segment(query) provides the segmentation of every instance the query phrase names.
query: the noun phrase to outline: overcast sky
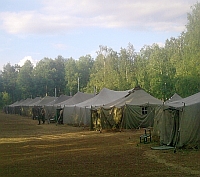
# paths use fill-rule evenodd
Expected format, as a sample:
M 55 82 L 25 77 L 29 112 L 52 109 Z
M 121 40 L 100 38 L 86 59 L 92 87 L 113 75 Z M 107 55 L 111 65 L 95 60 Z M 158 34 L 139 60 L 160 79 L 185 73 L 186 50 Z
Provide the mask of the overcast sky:
M 130 42 L 138 52 L 144 45 L 152 45 L 153 43 L 164 44 L 166 39 L 179 36 L 181 32 L 185 30 L 185 26 L 187 23 L 187 13 L 191 13 L 191 7 L 198 1 L 194 0 L 116 0 L 0 0 L 0 71 L 9 61 L 12 65 L 19 64 L 23 65 L 23 62 L 28 59 L 35 63 L 45 57 L 55 59 L 58 55 L 62 55 L 65 59 L 70 57 L 77 59 L 82 56 L 89 54 L 94 57 L 100 45 L 109 47 L 116 51 L 120 51 L 120 48 L 126 48 Z

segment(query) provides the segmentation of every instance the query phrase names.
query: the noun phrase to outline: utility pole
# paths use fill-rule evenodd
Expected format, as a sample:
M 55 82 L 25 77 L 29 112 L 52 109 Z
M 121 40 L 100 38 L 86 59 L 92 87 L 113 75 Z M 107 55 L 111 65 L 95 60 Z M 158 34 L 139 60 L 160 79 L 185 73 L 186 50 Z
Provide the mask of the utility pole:
M 79 76 L 78 78 L 78 93 L 79 91 Z
M 47 92 L 47 84 L 46 87 L 46 97 L 48 95 Z

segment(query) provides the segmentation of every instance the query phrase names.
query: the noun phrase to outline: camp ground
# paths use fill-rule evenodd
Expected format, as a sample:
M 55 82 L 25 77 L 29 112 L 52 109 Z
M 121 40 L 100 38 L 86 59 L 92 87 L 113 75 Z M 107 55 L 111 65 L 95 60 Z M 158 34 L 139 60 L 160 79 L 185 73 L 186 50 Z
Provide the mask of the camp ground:
M 155 117 L 154 126 L 154 130 L 155 136 L 158 136 L 160 140 L 160 144 L 181 148 L 182 147 L 188 147 L 199 148 L 200 144 L 200 92 L 185 98 L 177 100 L 177 101 L 168 102 L 159 107 L 157 112 L 157 116 Z
M 146 127 L 152 127 L 153 125 L 154 118 L 155 114 L 155 108 L 160 105 L 162 105 L 162 101 L 152 96 L 139 87 L 137 87 L 132 90 L 126 95 L 117 100 L 107 104 L 103 106 L 93 107 L 92 110 L 92 120 L 91 129 L 99 130 L 104 129 L 136 129 Z
M 139 136 L 143 133 L 143 129 L 137 130 L 128 130 L 120 132 L 108 131 L 99 132 L 72 126 L 66 124 L 58 126 L 54 124 L 46 124 L 38 126 L 31 118 L 18 115 L 0 113 L 0 129 L 2 133 L 0 135 L 0 176 L 5 177 L 46 176 L 51 177 L 64 176 L 93 177 L 91 176 L 103 177 L 118 176 L 116 177 L 133 176 L 164 176 L 162 177 L 174 176 L 195 177 L 200 175 L 200 162 L 199 164 L 200 151 L 188 150 L 179 150 L 175 153 L 171 150 L 152 150 L 151 147 L 159 144 L 155 142 L 145 144 L 143 143 L 139 143 Z

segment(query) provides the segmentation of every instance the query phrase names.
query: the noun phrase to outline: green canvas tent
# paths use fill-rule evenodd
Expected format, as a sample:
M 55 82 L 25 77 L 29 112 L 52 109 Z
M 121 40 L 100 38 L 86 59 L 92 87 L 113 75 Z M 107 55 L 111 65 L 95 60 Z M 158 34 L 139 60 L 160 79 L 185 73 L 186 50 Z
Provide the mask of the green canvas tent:
M 9 114 L 17 114 L 17 110 L 16 112 L 15 107 L 16 107 L 22 103 L 23 101 L 24 103 L 24 99 L 22 99 L 22 100 L 14 102 L 14 103 L 7 106 L 6 106 L 5 110 L 6 108 L 6 113 Z
M 128 91 L 116 91 L 105 88 L 104 88 L 96 95 L 95 95 L 91 98 L 77 104 L 71 105 L 65 105 L 64 110 L 64 123 L 76 125 L 90 126 L 91 124 L 91 110 L 92 106 L 101 106 L 105 104 L 107 104 L 120 98 L 123 97 L 128 94 Z
M 56 119 L 54 118 L 58 116 L 56 116 L 57 114 L 57 108 L 58 108 L 60 107 L 56 105 L 58 105 L 62 102 L 66 101 L 72 98 L 72 96 L 64 95 L 60 95 L 59 97 L 52 101 L 44 105 L 45 112 L 45 116 L 47 117 L 44 117 L 48 120 L 52 119 Z
M 154 115 L 155 113 L 155 109 L 158 105 L 162 105 L 162 101 L 161 101 L 154 97 L 149 94 L 139 87 L 137 87 L 130 91 L 129 94 L 115 101 L 100 107 L 93 107 L 92 110 L 92 120 L 91 129 L 93 129 L 97 130 L 110 128 L 113 129 L 133 129 L 143 127 L 148 127 L 153 126 Z
M 176 93 L 166 101 L 164 102 L 167 103 L 180 100 L 181 98 L 182 100 L 182 97 Z
M 193 95 L 186 98 L 180 99 L 180 100 L 167 103 L 160 107 L 157 112 L 157 116 L 155 117 L 154 126 L 154 130 L 153 134 L 159 137 L 160 139 L 160 143 L 163 145 L 167 145 L 177 147 L 186 147 L 190 146 L 195 147 L 199 147 L 200 145 L 200 92 L 198 93 Z

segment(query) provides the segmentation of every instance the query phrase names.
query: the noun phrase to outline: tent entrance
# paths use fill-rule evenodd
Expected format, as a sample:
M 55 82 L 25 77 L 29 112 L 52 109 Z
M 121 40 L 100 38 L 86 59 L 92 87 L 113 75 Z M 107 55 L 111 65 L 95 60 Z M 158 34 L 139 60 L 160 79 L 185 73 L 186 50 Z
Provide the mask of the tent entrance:
M 170 109 L 169 112 L 171 113 L 172 123 L 171 135 L 169 136 L 171 137 L 170 140 L 170 141 L 167 145 L 175 147 L 177 145 L 179 137 L 179 129 L 180 125 L 179 114 L 179 110 L 173 109 L 174 110 Z

